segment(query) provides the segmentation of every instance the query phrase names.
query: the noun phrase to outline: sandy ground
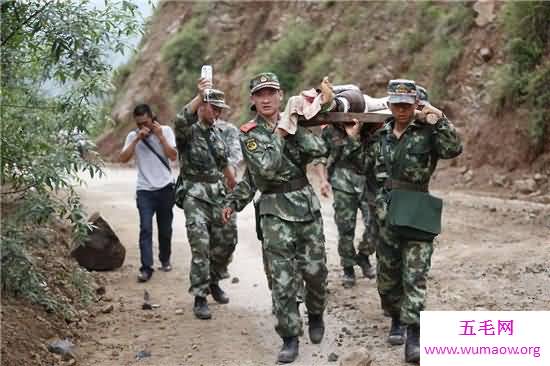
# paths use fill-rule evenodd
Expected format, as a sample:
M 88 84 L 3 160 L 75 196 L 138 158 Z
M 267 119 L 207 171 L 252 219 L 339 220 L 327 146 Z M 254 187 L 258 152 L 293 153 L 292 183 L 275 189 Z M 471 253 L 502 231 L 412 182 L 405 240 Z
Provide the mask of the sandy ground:
M 161 366 L 190 365 L 273 365 L 281 343 L 273 328 L 274 320 L 271 314 L 271 300 L 262 268 L 260 246 L 255 236 L 253 210 L 250 204 L 238 217 L 240 239 L 230 268 L 231 276 L 240 279 L 237 283 L 227 280 L 221 283 L 231 299 L 229 305 L 219 305 L 210 300 L 213 319 L 207 321 L 195 319 L 192 312 L 193 297 L 188 293 L 190 253 L 185 231 L 185 219 L 182 211 L 175 208 L 173 247 L 173 271 L 168 273 L 156 271 L 151 281 L 145 284 L 137 284 L 136 277 L 139 266 L 138 219 L 134 193 L 136 173 L 133 169 L 109 167 L 103 179 L 88 180 L 88 187 L 82 189 L 83 201 L 89 212 L 99 211 L 114 229 L 127 249 L 126 263 L 119 270 L 101 274 L 106 282 L 107 296 L 114 306 L 114 312 L 99 315 L 89 323 L 88 340 L 80 345 L 83 355 L 82 365 L 156 365 Z M 550 205 L 489 197 L 482 193 L 436 190 L 436 194 L 445 199 L 444 232 L 437 239 L 428 288 L 427 310 L 550 310 Z M 337 248 L 337 234 L 330 200 L 325 198 L 322 202 L 327 244 L 329 275 L 329 296 L 326 320 L 328 329 L 321 345 L 312 345 L 306 335 L 300 339 L 300 355 L 294 365 L 335 365 L 339 362 L 328 362 L 328 355 L 334 353 L 341 358 L 353 349 L 364 348 L 376 359 L 374 365 L 403 365 L 403 347 L 391 347 L 384 342 L 390 322 L 382 314 L 374 280 L 360 279 L 353 289 L 342 289 Z M 141 310 L 144 289 L 151 294 L 152 302 L 161 306 L 153 310 Z M 150 352 L 150 356 L 139 360 L 135 356 L 141 351 Z

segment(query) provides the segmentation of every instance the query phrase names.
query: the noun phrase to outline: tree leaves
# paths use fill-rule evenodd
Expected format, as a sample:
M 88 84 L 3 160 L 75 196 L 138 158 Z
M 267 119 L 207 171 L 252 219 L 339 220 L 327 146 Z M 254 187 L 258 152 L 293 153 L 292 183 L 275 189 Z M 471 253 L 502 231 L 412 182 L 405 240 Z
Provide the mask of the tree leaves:
M 83 182 L 79 174 L 86 173 L 92 177 L 101 176 L 102 162 L 94 150 L 94 145 L 87 137 L 87 132 L 101 117 L 102 98 L 110 91 L 111 68 L 106 57 L 113 51 L 121 52 L 126 48 L 125 39 L 117 38 L 115 34 L 133 34 L 141 31 L 141 21 L 135 14 L 137 7 L 129 1 L 106 1 L 104 8 L 93 8 L 87 0 L 69 1 L 55 1 L 29 0 L 25 1 L 5 1 L 1 3 L 2 18 L 1 31 L 2 51 L 0 58 L 2 71 L 1 78 L 2 87 L 0 116 L 2 120 L 0 172 L 1 182 L 8 193 L 1 198 L 24 202 L 16 221 L 21 227 L 44 220 L 53 215 L 72 220 L 75 237 L 85 234 L 86 220 L 73 187 Z

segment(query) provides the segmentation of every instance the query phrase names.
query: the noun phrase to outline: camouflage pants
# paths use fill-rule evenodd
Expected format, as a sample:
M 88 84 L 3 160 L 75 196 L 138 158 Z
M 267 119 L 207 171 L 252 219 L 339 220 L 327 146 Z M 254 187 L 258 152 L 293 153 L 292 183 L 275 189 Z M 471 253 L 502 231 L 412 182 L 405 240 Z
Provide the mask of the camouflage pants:
M 433 251 L 433 242 L 403 240 L 385 227 L 380 227 L 380 240 L 377 247 L 377 277 L 378 291 L 381 298 L 381 304 L 385 313 L 391 316 L 400 316 L 401 321 L 406 324 L 420 324 L 420 312 L 424 307 L 427 275 L 431 265 L 431 258 Z
M 272 273 L 269 261 L 265 250 L 262 244 L 262 257 L 264 270 L 266 277 L 269 290 L 272 290 Z M 297 294 L 297 302 L 303 302 L 305 298 L 305 289 L 304 282 L 301 278 L 301 274 L 297 271 L 297 276 L 298 280 L 297 281 L 298 285 Z
M 233 253 L 236 247 L 238 240 L 237 218 L 237 214 L 235 212 L 231 217 L 230 221 L 225 225 L 223 225 L 222 231 L 224 247 L 226 246 L 227 253 L 225 254 L 228 256 L 226 265 L 224 269 L 220 273 L 222 278 L 228 278 L 229 275 L 227 266 L 232 262 L 233 258 Z
M 191 249 L 190 287 L 189 292 L 196 296 L 206 297 L 209 292 L 209 284 L 218 282 L 221 278 L 221 273 L 226 270 L 232 254 L 235 248 L 234 243 L 226 241 L 226 237 L 224 233 L 224 226 L 221 221 L 221 207 L 195 198 L 190 196 L 185 196 L 183 203 L 183 208 L 185 213 L 187 234 L 188 239 Z
M 361 209 L 365 229 L 362 239 L 358 247 L 358 252 L 368 256 L 375 252 L 374 244 L 369 235 L 368 227 L 369 223 L 369 209 L 366 200 L 360 200 L 360 194 L 347 193 L 339 190 L 333 189 L 334 202 L 333 200 L 334 217 L 338 232 L 338 252 L 340 256 L 340 260 L 342 267 L 353 267 L 356 263 L 356 251 L 354 245 L 357 215 L 357 211 Z
M 271 215 L 261 216 L 261 226 L 264 238 L 263 245 L 271 270 L 272 297 L 275 315 L 277 319 L 276 330 L 281 337 L 298 336 L 302 333 L 302 321 L 298 311 L 296 299 L 300 281 L 305 281 L 305 303 L 309 314 L 322 314 L 326 306 L 327 292 L 327 273 L 325 243 L 321 215 L 317 216 L 315 220 L 307 222 L 290 222 Z
M 380 232 L 379 225 L 374 213 L 375 207 L 370 205 L 366 199 L 361 200 L 361 210 L 363 214 L 363 218 L 365 225 L 365 229 L 363 233 L 362 239 L 358 246 L 358 252 L 368 256 L 374 254 L 377 246 L 377 242 L 379 242 Z M 368 213 L 368 218 L 364 213 L 366 210 Z

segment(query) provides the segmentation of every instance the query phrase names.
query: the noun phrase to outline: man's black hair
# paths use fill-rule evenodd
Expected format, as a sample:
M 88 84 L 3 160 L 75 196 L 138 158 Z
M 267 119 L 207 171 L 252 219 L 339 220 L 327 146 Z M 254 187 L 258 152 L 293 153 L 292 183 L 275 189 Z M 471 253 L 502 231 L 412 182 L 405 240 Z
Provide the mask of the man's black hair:
M 138 104 L 134 109 L 133 113 L 134 117 L 146 115 L 152 118 L 153 118 L 153 114 L 151 109 L 149 105 L 147 104 Z

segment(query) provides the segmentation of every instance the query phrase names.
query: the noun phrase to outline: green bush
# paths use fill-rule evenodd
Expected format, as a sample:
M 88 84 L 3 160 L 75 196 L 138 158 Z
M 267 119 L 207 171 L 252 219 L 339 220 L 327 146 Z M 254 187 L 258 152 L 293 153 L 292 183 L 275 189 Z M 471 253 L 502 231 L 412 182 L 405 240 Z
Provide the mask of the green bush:
M 450 38 L 448 41 L 439 41 L 438 46 L 434 49 L 432 57 L 433 57 L 432 63 L 433 67 L 433 86 L 430 95 L 431 100 L 436 103 L 447 97 L 448 84 L 446 80 L 450 72 L 462 53 L 463 45 L 461 42 Z
M 530 115 L 529 133 L 534 142 L 535 152 L 538 154 L 543 152 L 544 146 L 544 141 L 550 127 L 550 87 L 550 61 L 548 61 L 530 74 L 531 77 L 527 85 L 526 90 L 529 99 L 529 103 L 532 107 Z
M 47 283 L 45 277 L 35 269 L 35 265 L 32 258 L 25 249 L 25 232 L 11 223 L 4 223 L 4 227 L 2 231 L 0 244 L 2 255 L 1 271 L 2 279 L 2 291 L 9 294 L 25 298 L 34 303 L 45 307 L 47 311 L 58 312 L 62 312 L 65 308 L 47 290 Z
M 250 68 L 250 75 L 265 71 L 270 71 L 275 73 L 279 78 L 282 88 L 288 93 L 293 93 L 296 89 L 300 81 L 300 74 L 304 67 L 304 63 L 313 53 L 315 46 L 311 40 L 315 38 L 314 28 L 307 24 L 296 23 L 286 27 L 285 32 L 279 40 L 273 43 L 268 41 L 258 47 L 257 51 L 258 57 L 257 63 Z
M 167 42 L 163 47 L 161 51 L 163 60 L 166 63 L 175 95 L 175 104 L 179 106 L 180 104 L 185 103 L 192 98 L 196 90 L 196 82 L 200 74 L 200 68 L 206 62 L 205 58 L 208 45 L 208 34 L 202 17 L 196 17 L 187 22 L 178 33 Z
M 256 60 L 253 64 L 249 65 L 245 74 L 251 76 L 261 72 L 274 72 L 278 77 L 282 87 L 287 97 L 294 94 L 303 81 L 302 73 L 305 66 L 305 61 L 311 58 L 320 48 L 322 43 L 322 39 L 316 36 L 314 28 L 308 24 L 298 23 L 294 23 L 285 28 L 285 33 L 275 42 L 267 41 L 258 46 L 255 53 L 257 55 Z M 327 65 L 328 60 L 320 55 L 315 61 L 311 68 L 308 72 L 309 78 L 314 78 L 319 76 L 322 72 L 321 68 Z M 244 83 L 241 93 L 241 100 L 246 100 L 244 111 L 248 111 L 249 99 L 249 93 L 248 84 Z M 240 122 L 244 122 L 251 117 L 251 113 L 242 113 Z
M 417 3 L 415 26 L 413 30 L 404 32 L 398 43 L 398 55 L 407 56 L 418 54 L 427 45 L 428 49 L 425 56 L 413 57 L 409 65 L 409 77 L 416 79 L 423 76 L 430 77 L 432 85 L 430 89 L 430 98 L 432 102 L 437 103 L 446 97 L 448 88 L 447 77 L 462 54 L 463 44 L 460 40 L 463 36 L 474 24 L 475 14 L 471 7 L 463 3 L 437 3 L 430 1 Z
M 102 164 L 89 137 L 90 131 L 99 121 L 103 98 L 111 91 L 111 66 L 105 61 L 112 52 L 123 52 L 126 47 L 122 36 L 140 32 L 140 24 L 135 12 L 138 7 L 127 1 L 106 3 L 102 8 L 89 7 L 86 0 L 73 1 L 0 1 L 2 18 L 0 35 L 2 51 L 0 55 L 1 68 L 2 130 L 0 136 L 0 179 L 2 204 L 18 208 L 2 218 L 1 237 L 1 287 L 8 293 L 23 297 L 52 311 L 62 311 L 65 305 L 63 299 L 56 298 L 48 292 L 46 279 L 29 253 L 29 243 L 36 243 L 41 236 L 41 227 L 54 219 L 70 223 L 75 244 L 83 241 L 88 225 L 75 188 L 82 183 L 82 174 L 88 172 L 92 177 L 102 174 Z
M 328 53 L 324 52 L 320 52 L 311 58 L 304 67 L 302 74 L 303 85 L 318 85 L 321 80 L 331 71 L 333 60 L 332 56 Z
M 535 1 L 533 2 L 509 2 L 505 4 L 500 15 L 502 26 L 506 33 L 506 40 L 505 53 L 509 62 L 498 68 L 494 74 L 495 84 L 493 90 L 495 97 L 495 105 L 494 112 L 498 114 L 517 105 L 527 104 L 530 109 L 528 132 L 533 141 L 536 154 L 543 152 L 545 138 L 548 132 L 549 120 L 550 93 L 548 87 L 550 80 L 550 63 L 547 56 L 550 50 L 550 2 Z

